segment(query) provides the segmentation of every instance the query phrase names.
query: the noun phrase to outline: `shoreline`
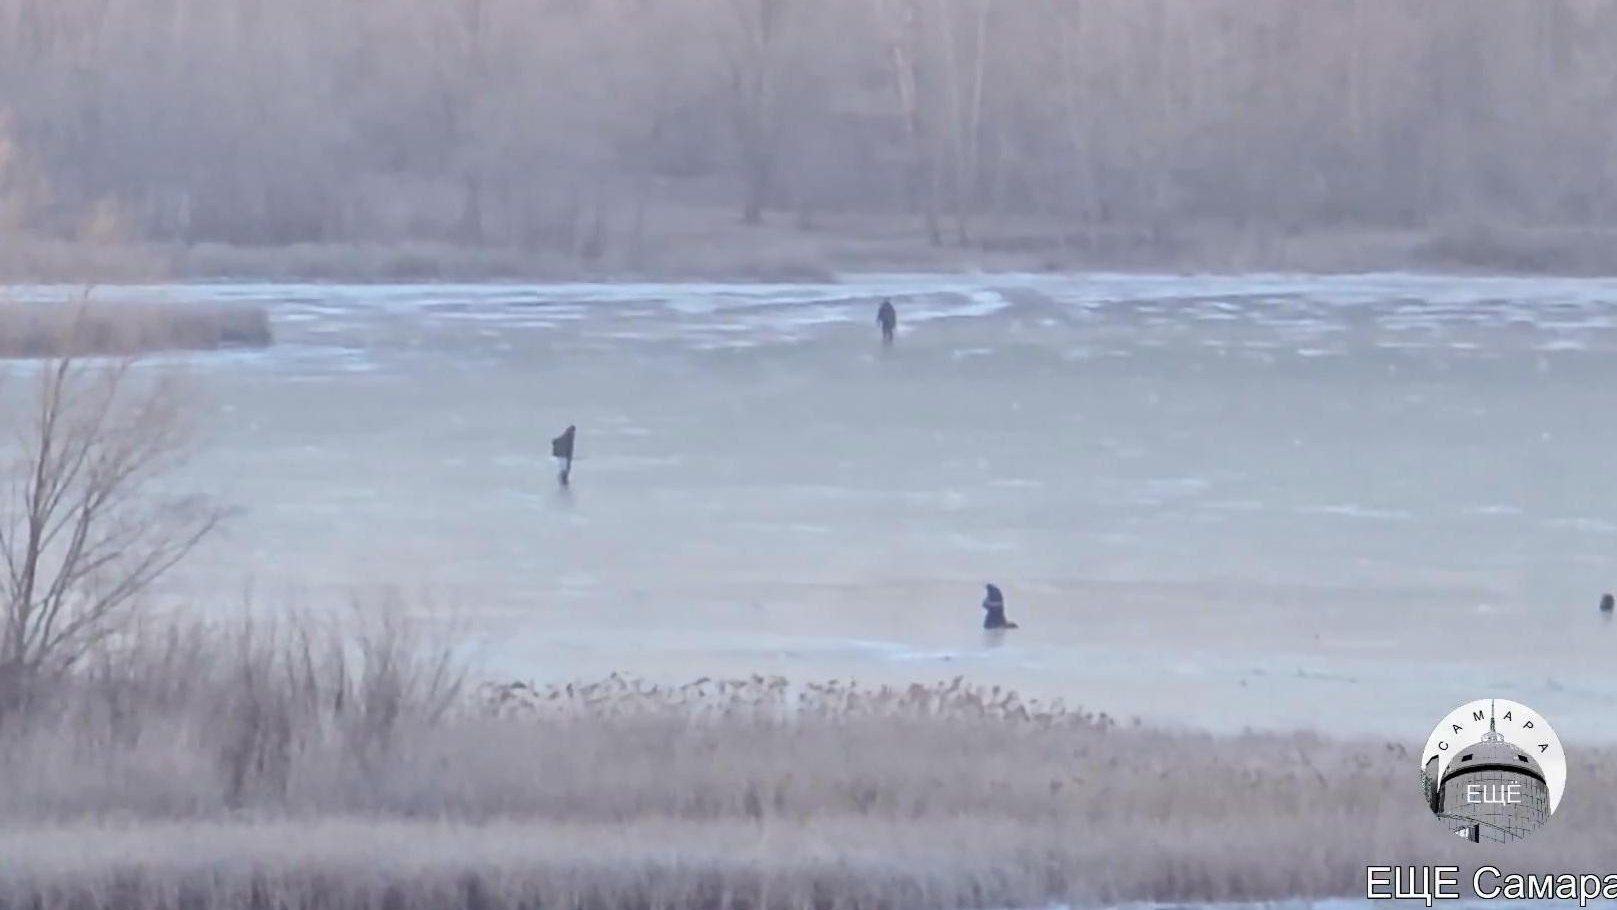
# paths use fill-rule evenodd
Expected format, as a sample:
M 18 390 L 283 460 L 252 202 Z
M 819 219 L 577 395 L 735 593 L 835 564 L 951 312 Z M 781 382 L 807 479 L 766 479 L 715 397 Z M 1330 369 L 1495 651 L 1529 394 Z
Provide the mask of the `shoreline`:
M 35 237 L 11 238 L 0 254 L 0 284 L 141 283 L 222 284 L 265 283 L 423 284 L 580 283 L 833 283 L 847 276 L 894 274 L 1344 275 L 1394 274 L 1516 278 L 1611 278 L 1617 270 L 1617 230 L 1568 227 L 1465 226 L 1418 229 L 1321 229 L 1292 232 L 1200 225 L 1177 227 L 1168 240 L 1141 241 L 1117 227 L 1099 240 L 1076 228 L 1057 235 L 1047 225 L 1025 230 L 1010 222 L 966 244 L 931 245 L 890 220 L 848 216 L 840 225 L 806 229 L 777 224 L 747 227 L 710 215 L 697 228 L 648 239 L 650 253 L 585 260 L 547 250 L 465 245 L 433 239 L 242 246 L 223 243 L 91 242 Z
M 949 269 L 932 265 L 909 267 L 901 263 L 889 267 L 841 270 L 818 276 L 664 273 L 499 275 L 422 278 L 378 276 L 292 276 L 250 273 L 224 276 L 180 275 L 157 277 L 126 276 L 108 279 L 93 277 L 34 279 L 0 275 L 0 303 L 7 302 L 7 289 L 79 290 L 109 288 L 165 289 L 170 288 L 397 288 L 640 287 L 700 288 L 705 287 L 837 287 L 898 278 L 967 280 L 989 282 L 1000 280 L 1168 279 L 1187 280 L 1290 279 L 1316 281 L 1386 278 L 1423 280 L 1597 282 L 1617 281 L 1617 269 L 1610 273 L 1543 273 L 1445 267 L 1441 265 L 1352 269 L 1273 268 L 1269 269 L 1227 269 L 1188 267 L 1077 267 L 1059 270 L 1033 268 L 960 266 Z
M 1455 278 L 1470 280 L 1617 280 L 1617 271 L 1608 274 L 1544 273 L 1457 269 L 1435 266 L 1428 268 L 1369 268 L 1356 270 L 1304 269 L 1230 269 L 1151 267 L 1128 268 L 1086 267 L 1058 270 L 1018 268 L 908 268 L 898 265 L 892 268 L 840 270 L 823 277 L 760 276 L 740 274 L 631 273 L 608 275 L 581 273 L 574 275 L 498 275 L 428 279 L 405 279 L 385 277 L 307 277 L 248 274 L 225 276 L 189 276 L 133 281 L 105 281 L 93 279 L 62 279 L 56 280 L 0 279 L 0 288 L 133 287 L 222 287 L 245 286 L 328 287 L 553 286 L 574 285 L 603 287 L 649 285 L 684 286 L 723 285 L 745 286 L 834 285 L 897 276 L 980 278 L 984 279 L 1028 277 L 1081 278 L 1088 276 L 1201 278 L 1288 277 L 1315 279 L 1376 277 Z

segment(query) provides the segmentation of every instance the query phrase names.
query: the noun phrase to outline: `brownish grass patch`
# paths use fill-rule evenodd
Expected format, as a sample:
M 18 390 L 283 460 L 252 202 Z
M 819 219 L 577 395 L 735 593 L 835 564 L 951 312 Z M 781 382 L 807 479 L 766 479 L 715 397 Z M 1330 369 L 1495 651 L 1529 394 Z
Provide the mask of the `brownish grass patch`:
M 93 301 L 64 302 L 0 302 L 0 358 L 40 358 L 64 355 L 126 355 L 161 351 L 267 347 L 274 341 L 267 312 L 261 307 L 233 304 L 201 303 Z

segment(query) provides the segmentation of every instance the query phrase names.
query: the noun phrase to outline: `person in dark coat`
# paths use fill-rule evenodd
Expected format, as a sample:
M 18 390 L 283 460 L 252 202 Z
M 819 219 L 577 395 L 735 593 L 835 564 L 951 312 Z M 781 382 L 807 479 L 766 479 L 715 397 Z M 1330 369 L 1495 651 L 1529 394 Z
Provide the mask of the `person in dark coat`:
M 890 299 L 884 299 L 878 311 L 877 320 L 882 332 L 883 344 L 890 347 L 893 343 L 897 320 L 896 311 L 892 304 Z
M 1017 629 L 1018 625 L 1006 619 L 1003 594 L 996 585 L 989 583 L 986 587 L 986 595 L 982 605 L 986 613 L 983 628 L 988 630 L 1011 629 Z
M 563 433 L 552 440 L 552 453 L 559 463 L 559 481 L 563 487 L 570 483 L 570 474 L 574 453 L 574 446 L 576 430 L 575 426 L 569 425 Z
M 1599 603 L 1599 611 L 1609 618 L 1614 614 L 1614 608 L 1617 608 L 1617 601 L 1611 593 L 1605 593 L 1602 597 Z

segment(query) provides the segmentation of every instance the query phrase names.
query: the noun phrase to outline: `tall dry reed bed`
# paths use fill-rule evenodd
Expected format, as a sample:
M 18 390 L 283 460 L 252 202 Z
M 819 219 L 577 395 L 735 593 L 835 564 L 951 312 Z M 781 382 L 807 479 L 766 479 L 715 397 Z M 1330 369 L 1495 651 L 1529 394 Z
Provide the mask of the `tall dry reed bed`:
M 423 648 L 409 628 L 390 619 L 345 630 L 313 622 L 164 626 L 130 636 L 0 726 L 0 908 L 105 907 L 670 908 L 957 908 L 1093 901 L 1264 898 L 1358 893 L 1367 863 L 1492 862 L 1517 871 L 1596 871 L 1616 855 L 1617 763 L 1610 752 L 1576 751 L 1567 805 L 1536 839 L 1500 851 L 1451 841 L 1421 806 L 1416 758 L 1401 744 L 1330 741 L 1311 734 L 1229 737 L 1146 728 L 961 682 L 878 690 L 843 682 L 796 686 L 779 679 L 707 680 L 672 689 L 618 677 L 586 685 L 470 687 L 452 650 Z
M 267 347 L 274 341 L 267 313 L 262 307 L 205 303 L 97 301 L 53 302 L 0 302 L 0 358 L 43 358 L 66 354 L 127 355 L 161 351 Z

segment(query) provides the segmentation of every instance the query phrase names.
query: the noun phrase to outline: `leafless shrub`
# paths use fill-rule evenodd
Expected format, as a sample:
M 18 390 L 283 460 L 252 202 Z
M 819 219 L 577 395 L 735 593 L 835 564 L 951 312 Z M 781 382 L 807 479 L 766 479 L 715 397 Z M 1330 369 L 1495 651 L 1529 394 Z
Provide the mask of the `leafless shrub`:
M 188 404 L 184 388 L 174 376 L 138 372 L 133 360 L 92 360 L 73 353 L 69 352 L 40 363 L 36 375 L 3 401 L 8 412 L 5 425 L 16 430 L 0 462 L 0 650 L 0 712 L 21 706 L 38 687 L 67 673 L 94 648 L 124 628 L 150 588 L 218 526 L 225 513 L 205 497 L 175 494 L 164 482 L 189 452 Z

